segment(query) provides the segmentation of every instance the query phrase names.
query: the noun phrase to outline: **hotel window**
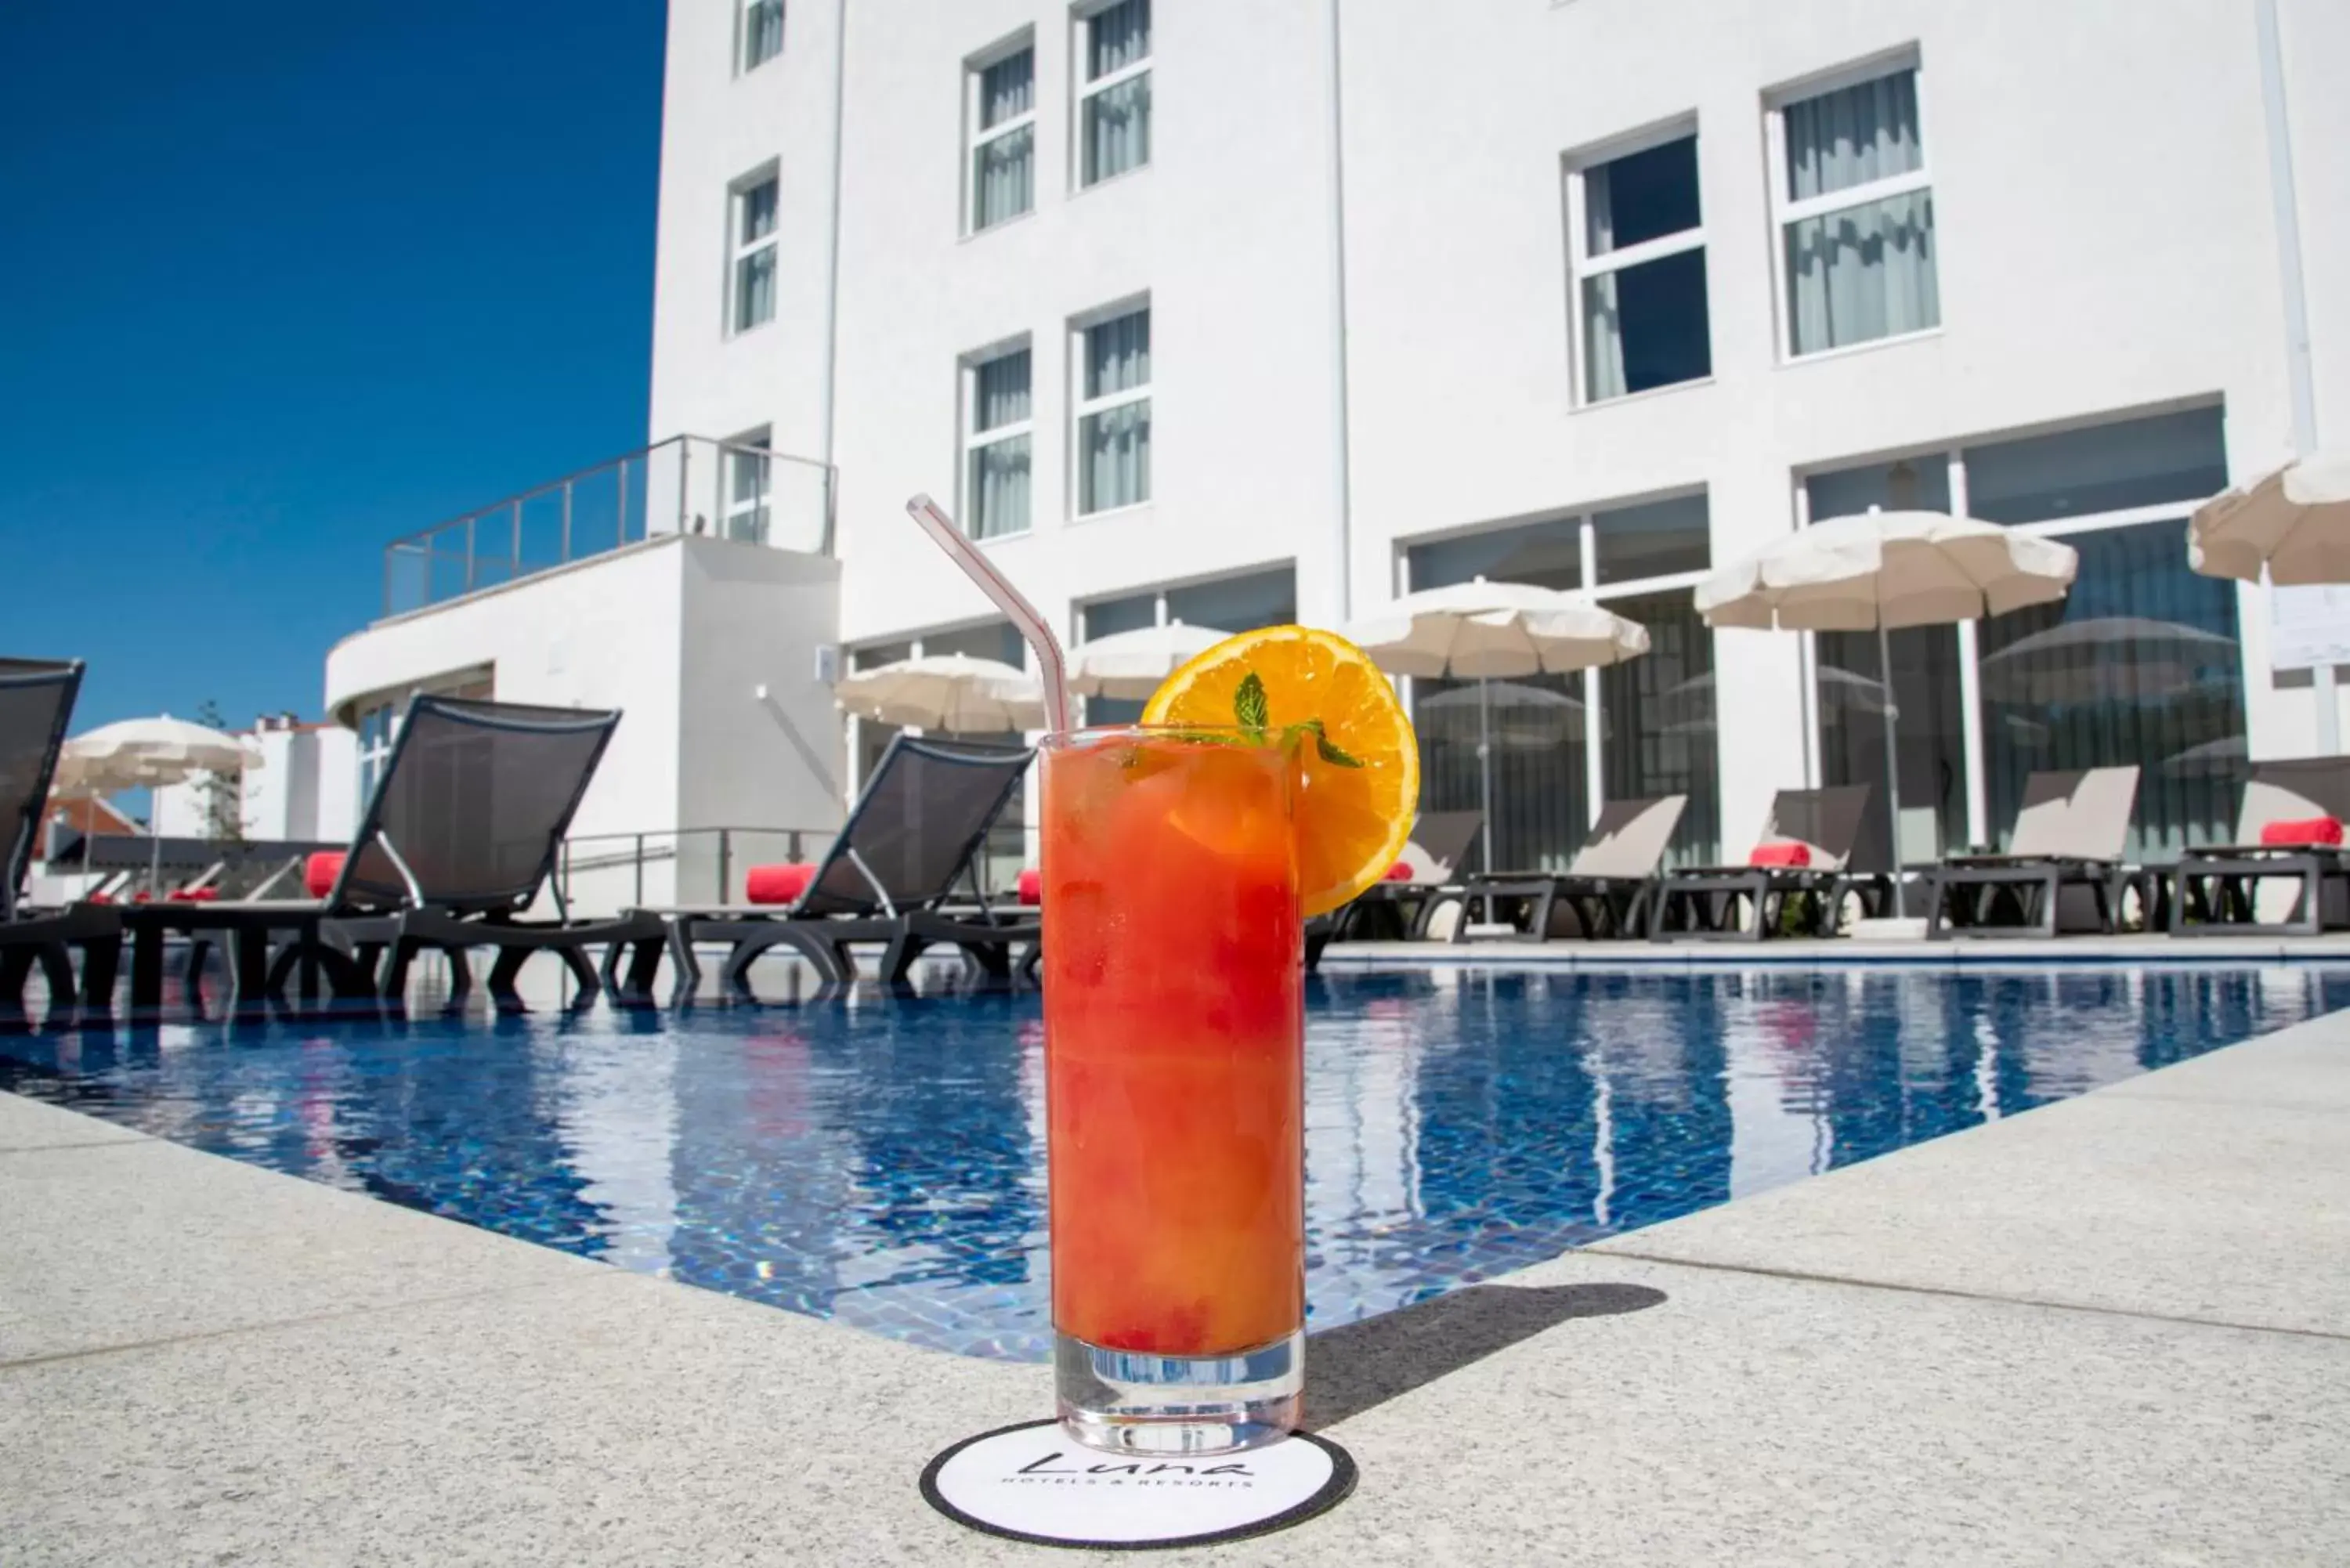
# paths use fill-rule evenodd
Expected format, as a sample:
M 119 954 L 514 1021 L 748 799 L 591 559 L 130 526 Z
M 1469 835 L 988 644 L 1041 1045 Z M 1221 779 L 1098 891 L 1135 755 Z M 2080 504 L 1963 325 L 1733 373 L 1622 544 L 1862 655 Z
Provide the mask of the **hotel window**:
M 775 314 L 776 244 L 779 190 L 779 176 L 771 170 L 737 184 L 731 192 L 733 273 L 732 331 L 739 334 L 769 321 Z
M 970 150 L 967 232 L 975 233 L 1033 210 L 1035 112 L 1033 47 L 1024 43 L 1015 49 L 966 70 L 967 140 Z
M 1882 722 L 1888 700 L 1895 713 L 1905 859 L 1975 842 L 2000 847 L 2011 840 L 2025 783 L 2032 772 L 2135 764 L 2139 777 L 2126 857 L 2166 858 L 2186 845 L 2225 841 L 2248 764 L 2236 585 L 2193 573 L 2178 543 L 2192 508 L 2228 485 L 2220 409 L 2207 407 L 2038 435 L 1981 441 L 1949 450 L 1809 475 L 1804 491 L 1813 521 L 1878 507 L 1944 510 L 2063 539 L 2080 555 L 2076 578 L 2065 599 L 1952 627 L 1909 628 L 1891 633 L 1892 691 L 1885 692 L 1873 633 L 1818 633 L 1814 677 L 1824 782 L 1883 784 Z M 1970 753 L 1966 716 L 1979 714 L 1980 754 Z
M 1032 467 L 1032 353 L 1024 346 L 967 364 L 964 369 L 966 524 L 972 538 L 987 539 L 1025 533 L 1031 525 Z
M 740 27 L 741 46 L 739 71 L 746 73 L 779 55 L 783 47 L 785 15 L 784 0 L 745 0 L 741 9 Z
M 1077 331 L 1079 396 L 1075 414 L 1077 514 L 1084 515 L 1144 503 L 1150 498 L 1150 311 L 1147 306 L 1082 327 Z
M 1919 69 L 1911 65 L 1780 100 L 1770 110 L 1767 129 L 1774 173 L 1771 187 L 1779 241 L 1775 260 L 1782 280 L 1783 352 L 1791 358 L 1930 329 L 1940 323 L 1932 193 L 1921 130 Z
M 768 538 L 770 483 L 770 429 L 763 427 L 723 442 L 727 473 L 723 528 L 724 537 L 741 542 L 764 544 Z
M 1719 776 L 1712 634 L 1694 609 L 1692 589 L 1711 563 L 1709 502 L 1701 494 L 1560 517 L 1414 545 L 1406 552 L 1407 586 L 1414 591 L 1481 577 L 1572 591 L 1589 587 L 1598 603 L 1648 629 L 1649 654 L 1605 670 L 1489 681 L 1416 680 L 1410 685 L 1422 762 L 1422 807 L 1430 811 L 1481 808 L 1480 733 L 1490 733 L 1495 868 L 1563 869 L 1572 858 L 1601 802 L 1678 794 L 1689 798 L 1666 858 L 1674 865 L 1711 863 L 1719 857 Z
M 1087 187 L 1149 163 L 1151 108 L 1151 0 L 1122 0 L 1078 16 L 1079 57 L 1083 69 L 1078 107 L 1079 183 Z
M 1567 177 L 1568 222 L 1575 294 L 1583 401 L 1589 403 L 1704 378 L 1711 373 L 1705 255 L 1695 134 L 1679 133 L 1601 161 L 1570 163 Z

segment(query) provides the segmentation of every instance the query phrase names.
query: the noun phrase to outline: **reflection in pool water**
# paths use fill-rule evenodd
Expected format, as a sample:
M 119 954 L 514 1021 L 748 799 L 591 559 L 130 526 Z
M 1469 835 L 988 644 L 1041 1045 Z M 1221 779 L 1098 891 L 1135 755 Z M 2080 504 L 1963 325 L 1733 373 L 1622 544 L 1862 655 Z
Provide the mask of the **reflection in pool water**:
M 1040 1023 L 1035 999 L 979 996 L 683 1012 L 92 1030 L 0 1040 L 0 1085 L 185 1144 L 589 1256 L 967 1355 L 1041 1359 L 1047 1343 Z M 2068 1096 L 2350 1003 L 2350 969 L 1683 971 L 1530 975 L 1461 969 L 1331 977 L 1313 988 L 1308 1029 L 1309 1296 L 1314 1327 L 1352 1321 L 1543 1260 L 1561 1251 Z

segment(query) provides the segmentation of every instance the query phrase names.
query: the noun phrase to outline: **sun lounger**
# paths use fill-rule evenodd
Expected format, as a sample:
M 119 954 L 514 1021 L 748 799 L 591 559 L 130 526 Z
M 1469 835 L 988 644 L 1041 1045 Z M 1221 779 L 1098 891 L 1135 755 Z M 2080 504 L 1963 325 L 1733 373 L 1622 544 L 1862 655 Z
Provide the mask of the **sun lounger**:
M 1429 919 L 1445 902 L 1444 894 L 1461 887 L 1458 871 L 1477 839 L 1484 819 L 1478 810 L 1422 814 L 1396 865 L 1407 874 L 1378 883 L 1331 916 L 1326 940 L 1419 940 L 1425 936 Z
M 2099 932 L 2115 931 L 2125 877 L 2122 857 L 2137 794 L 2139 769 L 2134 765 L 2069 772 L 2034 772 L 2028 779 L 2011 847 L 2002 855 L 1946 855 L 1928 875 L 1927 937 L 2015 936 L 2052 939 L 2059 929 L 2066 891 L 2085 890 Z
M 2235 935 L 2312 935 L 2350 924 L 2350 861 L 2340 843 L 2293 842 L 2340 836 L 2342 823 L 2350 820 L 2350 757 L 2334 756 L 2254 763 L 2242 800 L 2233 845 L 2190 847 L 2180 854 L 2169 910 L 2169 933 L 2174 936 Z M 2293 902 L 2282 919 L 2263 921 L 2257 908 L 2262 881 L 2288 881 L 2298 885 Z
M 900 734 L 894 736 L 825 857 L 806 876 L 804 890 L 787 905 L 705 906 L 629 911 L 659 919 L 662 929 L 653 942 L 638 941 L 632 964 L 647 980 L 664 943 L 672 963 L 677 995 L 687 995 L 702 975 L 696 944 L 729 943 L 721 978 L 732 993 L 750 997 L 749 967 L 763 953 L 782 945 L 804 957 L 827 986 L 852 981 L 858 974 L 853 946 L 883 944 L 879 978 L 890 985 L 904 982 L 914 961 L 932 945 L 953 945 L 985 973 L 1001 979 L 1032 967 L 1042 925 L 1035 910 L 997 908 L 977 895 L 975 864 L 989 832 L 1035 756 L 1030 748 L 974 745 Z M 973 895 L 965 902 L 955 901 L 966 876 L 973 878 Z
M 1872 787 L 1863 784 L 1778 793 L 1754 861 L 1746 866 L 1685 868 L 1667 875 L 1659 887 L 1649 910 L 1651 940 L 1760 940 L 1777 934 L 1791 898 L 1803 894 L 1797 922 L 1802 935 L 1832 935 L 1844 893 L 1859 888 L 1865 895 L 1890 893 L 1885 874 L 1858 868 L 1855 852 L 1866 821 Z
M 119 916 L 109 907 L 82 901 L 62 909 L 33 909 L 24 902 L 24 884 L 41 841 L 59 750 L 68 730 L 84 667 L 80 662 L 0 659 L 0 846 L 5 849 L 0 864 L 0 1011 L 21 1012 L 25 983 L 37 962 L 54 1004 L 77 995 L 70 950 L 78 946 L 84 955 L 79 993 L 84 1005 L 102 1010 L 110 1005 L 121 940 Z
M 1490 912 L 1495 901 L 1505 898 L 1523 901 L 1527 915 L 1521 933 L 1541 942 L 1555 935 L 1555 918 L 1563 910 L 1572 915 L 1574 933 L 1590 940 L 1645 935 L 1659 866 L 1688 803 L 1686 794 L 1612 801 L 1603 809 L 1567 869 L 1562 873 L 1499 873 L 1471 877 L 1466 886 L 1469 901 L 1483 900 Z M 1465 918 L 1454 930 L 1455 941 L 1464 939 L 1468 923 Z
M 556 919 L 526 917 L 549 883 L 562 839 L 620 717 L 619 713 L 419 695 L 412 700 L 357 831 L 323 898 L 140 905 L 120 910 L 133 941 L 131 989 L 135 1006 L 160 1002 L 162 938 L 168 931 L 228 936 L 235 1002 L 282 997 L 290 981 L 309 1001 L 323 976 L 338 998 L 401 997 L 414 956 L 440 950 L 450 962 L 452 1000 L 471 989 L 470 950 L 496 949 L 487 985 L 502 1006 L 518 1000 L 514 981 L 530 955 L 551 950 L 569 967 L 583 1002 L 596 995 L 599 979 L 586 950 L 660 933 L 659 921 L 645 918 L 576 921 L 555 886 Z

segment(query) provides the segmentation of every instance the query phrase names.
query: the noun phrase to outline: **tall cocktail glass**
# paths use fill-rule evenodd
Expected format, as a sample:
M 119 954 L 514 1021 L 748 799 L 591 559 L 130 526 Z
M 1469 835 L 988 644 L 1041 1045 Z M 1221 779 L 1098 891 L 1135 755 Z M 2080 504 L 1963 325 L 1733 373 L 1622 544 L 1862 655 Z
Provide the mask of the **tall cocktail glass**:
M 1053 1301 L 1059 1417 L 1076 1440 L 1110 1452 L 1211 1454 L 1277 1441 L 1295 1426 L 1301 1390 L 1304 1317 L 1302 921 L 1291 818 L 1297 770 L 1286 748 L 1254 732 L 1124 729 L 1055 734 L 1043 747 L 1044 976 Z

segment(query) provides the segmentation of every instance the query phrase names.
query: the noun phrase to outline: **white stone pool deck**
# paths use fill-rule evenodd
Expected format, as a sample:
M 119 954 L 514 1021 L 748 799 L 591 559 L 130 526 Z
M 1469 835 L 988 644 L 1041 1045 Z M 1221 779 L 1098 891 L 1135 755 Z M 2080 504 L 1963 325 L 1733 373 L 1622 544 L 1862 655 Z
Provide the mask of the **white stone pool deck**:
M 2350 1013 L 2339 1013 L 2067 1101 L 1648 1230 L 1427 1306 L 1317 1337 L 1310 1362 L 1319 1420 L 1360 1462 L 1360 1490 L 1333 1514 L 1271 1538 L 1159 1558 L 1240 1563 L 2338 1563 L 2350 1560 Z M 1087 1560 L 968 1533 L 930 1511 L 913 1488 L 921 1463 L 956 1437 L 1046 1413 L 1047 1371 L 936 1355 L 732 1298 L 636 1275 L 142 1137 L 0 1094 L 0 1563 L 29 1564 L 994 1563 Z

